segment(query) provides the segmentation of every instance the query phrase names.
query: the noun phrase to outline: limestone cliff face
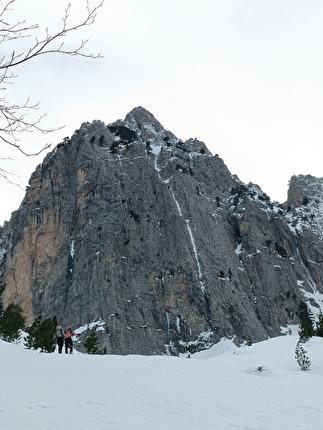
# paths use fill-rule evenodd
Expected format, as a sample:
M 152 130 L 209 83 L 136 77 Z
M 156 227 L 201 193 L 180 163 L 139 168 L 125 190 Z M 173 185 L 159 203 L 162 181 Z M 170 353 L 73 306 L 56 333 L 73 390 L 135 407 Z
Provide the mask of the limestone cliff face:
M 222 337 L 235 337 L 239 343 L 248 340 L 257 341 L 280 334 L 282 326 L 298 322 L 297 312 L 301 301 L 309 300 L 318 309 L 321 304 L 323 247 L 318 216 L 323 193 L 313 199 L 298 180 L 293 178 L 287 204 L 278 207 L 254 184 L 245 185 L 232 175 L 219 157 L 211 154 L 203 143 L 193 139 L 183 142 L 166 129 L 146 110 L 140 107 L 130 112 L 125 119 L 106 126 L 100 121 L 83 124 L 74 135 L 57 146 L 31 176 L 28 190 L 20 207 L 0 231 L 1 238 L 0 247 L 2 300 L 5 307 L 12 302 L 21 305 L 30 324 L 36 316 L 49 317 L 56 315 L 62 322 L 76 327 L 98 320 L 103 321 L 105 330 L 100 332 L 100 343 L 111 353 L 134 353 L 147 354 L 192 351 L 215 342 Z M 304 219 L 305 209 L 317 215 L 315 227 Z

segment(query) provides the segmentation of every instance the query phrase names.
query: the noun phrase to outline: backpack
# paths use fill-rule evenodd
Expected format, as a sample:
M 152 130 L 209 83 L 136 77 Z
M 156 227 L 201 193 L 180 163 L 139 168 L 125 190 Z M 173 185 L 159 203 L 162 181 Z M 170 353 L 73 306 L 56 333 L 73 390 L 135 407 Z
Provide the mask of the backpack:
M 63 337 L 64 335 L 62 327 L 58 327 L 56 330 L 56 337 Z

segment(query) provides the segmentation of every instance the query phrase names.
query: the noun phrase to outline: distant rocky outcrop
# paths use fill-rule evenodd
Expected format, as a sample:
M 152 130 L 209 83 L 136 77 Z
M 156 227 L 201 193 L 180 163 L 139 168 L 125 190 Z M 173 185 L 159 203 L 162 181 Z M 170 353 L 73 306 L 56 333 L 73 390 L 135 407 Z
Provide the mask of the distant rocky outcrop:
M 299 322 L 298 312 L 301 302 L 307 301 L 315 311 L 322 306 L 323 251 L 322 232 L 323 179 L 297 175 L 291 179 L 287 202 L 281 205 L 272 201 L 256 184 L 245 184 L 231 174 L 220 157 L 212 155 L 203 142 L 193 139 L 183 141 L 167 130 L 144 108 L 138 106 L 123 119 L 108 125 L 98 121 L 83 124 L 71 138 L 67 138 L 53 150 L 31 176 L 25 197 L 20 207 L 0 230 L 2 303 L 5 307 L 12 303 L 20 304 L 29 324 L 38 316 L 47 317 L 57 316 L 62 323 L 69 323 L 76 327 L 100 320 L 99 342 L 109 353 L 128 354 L 178 354 L 207 347 L 225 337 L 234 337 L 237 343 L 262 340 L 280 334 L 282 327 Z

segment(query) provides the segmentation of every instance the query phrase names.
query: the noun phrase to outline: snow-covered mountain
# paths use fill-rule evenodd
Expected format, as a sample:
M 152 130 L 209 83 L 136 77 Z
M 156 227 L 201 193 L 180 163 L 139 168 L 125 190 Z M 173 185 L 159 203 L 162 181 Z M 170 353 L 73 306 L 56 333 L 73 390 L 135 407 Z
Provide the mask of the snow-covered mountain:
M 153 115 L 142 107 L 136 107 L 123 119 L 107 125 L 100 121 L 82 124 L 72 137 L 64 139 L 45 159 L 32 175 L 24 200 L 9 222 L 0 231 L 0 284 L 3 288 L 2 299 L 5 308 L 11 303 L 20 304 L 29 325 L 38 316 L 45 318 L 56 315 L 63 325 L 80 326 L 101 319 L 105 329 L 100 331 L 100 346 L 115 354 L 181 354 L 207 348 L 224 337 L 234 338 L 236 343 L 254 342 L 280 335 L 282 325 L 299 324 L 299 308 L 306 301 L 317 315 L 322 308 L 323 278 L 322 208 L 323 202 L 322 179 L 299 176 L 292 178 L 287 203 L 273 202 L 256 184 L 244 184 L 231 173 L 218 155 L 213 156 L 203 142 L 193 139 L 183 141 L 164 128 Z

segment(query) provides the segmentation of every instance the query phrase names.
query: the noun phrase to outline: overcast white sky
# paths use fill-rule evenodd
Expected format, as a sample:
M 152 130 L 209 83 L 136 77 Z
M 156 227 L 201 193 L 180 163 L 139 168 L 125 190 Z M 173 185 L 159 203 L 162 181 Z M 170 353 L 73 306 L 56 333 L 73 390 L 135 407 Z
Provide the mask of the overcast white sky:
M 17 70 L 18 75 L 7 95 L 14 102 L 24 102 L 27 97 L 41 104 L 40 113 L 47 113 L 43 126 L 53 127 L 65 125 L 64 129 L 47 136 L 33 134 L 20 137 L 25 149 L 40 147 L 49 140 L 55 145 L 74 132 L 82 122 L 100 119 L 107 124 L 125 116 L 133 108 L 140 105 L 149 110 L 165 127 L 183 140 L 194 136 L 203 141 L 214 154 L 218 153 L 233 174 L 237 174 L 242 181 L 257 183 L 273 200 L 286 201 L 288 181 L 293 174 L 311 174 L 319 177 L 323 176 L 322 158 L 323 116 L 323 45 L 323 2 L 318 0 L 106 0 L 104 6 L 100 11 L 96 23 L 78 37 L 90 37 L 88 50 L 102 53 L 104 58 L 96 61 L 55 56 L 39 59 Z M 30 23 L 36 22 L 54 29 L 63 13 L 67 1 L 17 0 L 12 17 L 27 17 Z M 32 172 L 45 156 L 27 159 L 2 147 L 0 156 L 12 156 L 13 160 L 1 165 L 20 175 L 20 184 L 25 187 Z M 0 225 L 20 204 L 25 192 L 0 179 L 1 202 L 0 209 Z M 86 0 L 74 0 L 71 15 L 80 13 Z

